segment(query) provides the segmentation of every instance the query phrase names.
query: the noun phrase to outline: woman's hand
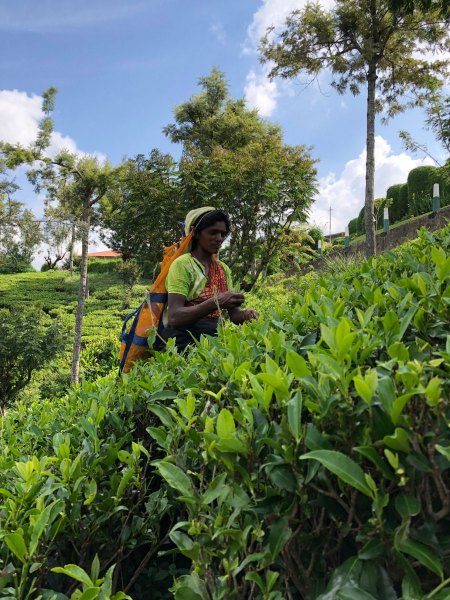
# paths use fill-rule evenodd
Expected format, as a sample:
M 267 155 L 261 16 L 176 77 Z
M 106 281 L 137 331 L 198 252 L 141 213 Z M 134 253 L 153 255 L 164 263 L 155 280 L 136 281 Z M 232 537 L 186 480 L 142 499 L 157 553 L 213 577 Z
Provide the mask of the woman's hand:
M 232 322 L 238 325 L 255 319 L 259 319 L 259 313 L 255 310 L 250 308 L 248 309 L 241 309 L 238 307 L 234 307 L 228 310 L 229 315 Z
M 218 304 L 221 309 L 226 309 L 230 310 L 239 307 L 244 301 L 244 296 L 242 293 L 230 291 L 226 291 L 218 295 L 216 299 Z
M 250 308 L 248 309 L 243 310 L 244 316 L 244 321 L 249 321 L 254 320 L 259 318 L 259 313 L 255 310 Z

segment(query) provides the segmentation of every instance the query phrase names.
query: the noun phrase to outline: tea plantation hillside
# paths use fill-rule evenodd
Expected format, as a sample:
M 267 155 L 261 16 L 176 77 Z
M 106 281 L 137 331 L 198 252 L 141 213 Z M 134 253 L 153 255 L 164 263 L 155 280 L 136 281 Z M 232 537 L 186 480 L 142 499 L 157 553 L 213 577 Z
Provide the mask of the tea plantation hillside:
M 31 382 L 23 392 L 29 399 L 48 398 L 65 393 L 69 385 L 72 344 L 77 303 L 79 277 L 76 273 L 72 278 L 67 271 L 49 271 L 40 273 L 26 273 L 0 276 L 0 308 L 27 309 L 31 308 L 37 313 L 43 311 L 62 327 L 67 336 L 66 350 L 47 367 L 34 373 Z M 134 286 L 128 304 L 124 301 L 127 295 L 124 284 L 118 272 L 114 270 L 114 265 L 98 264 L 94 263 L 93 269 L 110 269 L 105 272 L 89 272 L 89 296 L 86 302 L 83 326 L 81 363 L 81 378 L 90 380 L 107 373 L 116 366 L 119 343 L 119 334 L 124 317 L 142 301 L 148 282 L 143 282 Z
M 76 273 L 72 278 L 67 271 L 49 271 L 41 273 L 25 273 L 0 276 L 0 307 L 33 307 L 37 310 L 43 310 L 52 317 L 60 319 L 63 325 L 73 329 L 76 310 L 79 278 Z M 124 286 L 118 274 L 112 270 L 108 272 L 102 273 L 95 272 L 89 274 L 89 297 L 86 302 L 86 312 L 84 321 L 83 342 L 88 342 L 105 336 L 105 330 L 117 332 L 120 327 L 123 318 L 130 310 L 123 307 L 124 291 Z M 136 285 L 133 291 L 133 303 L 139 303 L 142 299 L 146 289 L 145 285 Z
M 111 598 L 201 600 L 237 599 L 368 600 L 442 600 L 450 596 L 450 227 L 437 233 L 421 232 L 419 239 L 381 257 L 332 273 L 309 277 L 297 293 L 256 322 L 237 327 L 225 324 L 217 339 L 204 339 L 186 355 L 178 355 L 173 348 L 136 367 L 120 381 L 112 375 L 70 391 L 67 397 L 38 402 L 19 402 L 3 416 L 0 446 L 0 598 L 73 600 Z M 255 299 L 264 304 L 263 288 Z

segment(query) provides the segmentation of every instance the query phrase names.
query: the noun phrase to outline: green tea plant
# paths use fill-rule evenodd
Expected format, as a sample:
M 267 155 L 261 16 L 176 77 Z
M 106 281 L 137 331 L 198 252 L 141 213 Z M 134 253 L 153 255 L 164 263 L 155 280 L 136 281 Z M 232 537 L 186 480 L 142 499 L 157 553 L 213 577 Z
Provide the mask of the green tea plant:
M 0 445 L 0 598 L 37 598 L 44 590 L 69 597 L 77 590 L 63 565 L 73 565 L 89 573 L 96 554 L 103 574 L 116 564 L 111 580 L 111 596 L 121 590 L 136 600 L 147 598 L 149 588 L 156 597 L 192 600 L 301 598 L 306 600 L 351 599 L 443 600 L 450 594 L 450 440 L 448 399 L 450 395 L 450 230 L 431 234 L 422 230 L 419 239 L 385 255 L 338 272 L 308 276 L 305 283 L 289 281 L 300 293 L 279 291 L 279 305 L 267 308 L 261 320 L 241 326 L 223 325 L 217 339 L 205 338 L 183 356 L 171 346 L 117 381 L 112 375 L 71 391 L 66 398 L 31 404 L 20 402 L 3 417 Z M 173 582 L 158 580 L 158 566 L 172 562 Z M 263 289 L 254 291 L 263 304 Z
M 47 364 L 63 348 L 65 341 L 65 336 L 57 321 L 52 322 L 42 311 L 28 309 L 20 311 L 2 308 L 0 312 L 0 411 L 10 405 L 21 390 L 30 382 L 33 372 Z

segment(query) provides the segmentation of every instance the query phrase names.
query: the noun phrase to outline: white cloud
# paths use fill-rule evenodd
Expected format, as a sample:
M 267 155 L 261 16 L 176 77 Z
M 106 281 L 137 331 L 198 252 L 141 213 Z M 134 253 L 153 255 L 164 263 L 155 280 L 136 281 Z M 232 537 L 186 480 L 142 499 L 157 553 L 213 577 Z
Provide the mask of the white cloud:
M 252 21 L 247 30 L 247 38 L 243 47 L 243 52 L 247 54 L 256 53 L 260 38 L 265 35 L 268 28 L 272 26 L 278 28 L 283 25 L 288 15 L 293 11 L 302 7 L 306 4 L 306 0 L 263 0 L 262 5 L 254 14 Z
M 281 28 L 284 24 L 288 15 L 295 10 L 300 10 L 307 4 L 308 0 L 262 0 L 262 4 L 258 10 L 254 13 L 252 21 L 247 30 L 247 38 L 243 47 L 243 52 L 248 54 L 256 52 L 261 37 L 265 35 L 268 28 L 273 26 L 276 30 Z M 330 9 L 334 4 L 334 0 L 321 0 L 320 5 L 325 9 Z
M 264 72 L 257 74 L 253 69 L 247 74 L 246 83 L 244 90 L 246 103 L 249 108 L 256 108 L 262 117 L 267 117 L 272 115 L 276 107 L 276 99 L 279 94 L 279 92 L 275 81 L 271 81 Z
M 17 90 L 0 90 L 0 140 L 11 143 L 19 143 L 24 146 L 27 146 L 35 140 L 38 132 L 39 121 L 43 117 L 42 108 L 42 97 L 34 94 L 30 96 L 25 92 L 21 92 Z M 48 151 L 49 155 L 53 155 L 62 149 L 66 149 L 72 152 L 77 152 L 77 147 L 75 141 L 71 138 L 56 131 L 52 134 L 51 145 Z
M 38 128 L 38 122 L 42 115 L 41 106 L 42 102 L 42 98 L 36 95 L 29 96 L 24 92 L 5 90 L 0 90 L 0 140 L 11 143 L 19 143 L 23 145 L 28 145 L 35 139 Z
M 311 210 L 310 222 L 320 226 L 324 232 L 328 235 L 330 217 L 329 208 L 332 207 L 331 218 L 331 227 L 332 233 L 343 231 L 350 220 L 356 217 L 364 204 L 366 150 L 364 149 L 357 158 L 348 161 L 339 177 L 332 172 L 319 180 L 319 194 Z M 430 159 L 414 159 L 404 153 L 396 155 L 391 153 L 391 146 L 383 137 L 377 136 L 375 140 L 375 198 L 384 197 L 388 188 L 392 185 L 406 182 L 408 173 L 414 168 L 426 164 L 434 164 Z
M 262 5 L 254 14 L 251 24 L 247 27 L 247 36 L 242 48 L 243 54 L 256 55 L 260 40 L 266 33 L 268 28 L 274 26 L 276 31 L 282 28 L 288 15 L 293 11 L 303 8 L 309 0 L 262 0 Z M 245 98 L 248 105 L 253 108 L 257 108 L 262 116 L 271 116 L 276 109 L 277 97 L 282 94 L 292 94 L 291 82 L 283 82 L 280 87 L 280 82 L 267 78 L 271 66 L 267 66 L 258 73 L 252 68 L 247 75 L 245 89 Z M 334 0 L 322 0 L 321 4 L 323 8 L 327 9 L 334 5 Z
M 39 122 L 43 115 L 42 110 L 42 97 L 15 90 L 0 90 L 0 140 L 12 144 L 19 143 L 25 147 L 29 146 L 36 138 L 38 132 Z M 43 217 L 44 195 L 37 195 L 33 193 L 33 189 L 26 179 L 26 167 L 19 167 L 14 176 L 16 181 L 21 188 L 16 195 L 18 200 L 22 201 L 39 218 Z M 86 153 L 80 151 L 72 138 L 56 131 L 52 134 L 50 146 L 47 151 L 48 156 L 54 156 L 63 149 L 76 153 L 80 156 Z M 34 268 L 40 268 L 44 261 L 43 254 L 47 250 L 47 245 L 42 245 L 36 258 L 33 262 Z M 90 251 L 96 251 L 101 243 L 95 234 L 91 242 Z M 106 156 L 98 152 L 93 153 L 101 163 L 106 160 Z

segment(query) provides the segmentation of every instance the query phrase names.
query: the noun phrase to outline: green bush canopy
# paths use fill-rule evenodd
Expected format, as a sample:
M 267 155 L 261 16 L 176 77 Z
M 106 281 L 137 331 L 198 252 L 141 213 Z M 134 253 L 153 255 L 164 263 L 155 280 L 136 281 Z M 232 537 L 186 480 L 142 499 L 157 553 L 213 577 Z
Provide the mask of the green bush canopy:
M 450 427 L 450 359 L 449 314 L 450 230 L 430 234 L 422 230 L 419 240 L 367 262 L 350 264 L 347 269 L 308 279 L 307 287 L 263 319 L 240 327 L 225 325 L 217 339 L 205 338 L 184 356 L 172 348 L 139 365 L 119 382 L 114 375 L 72 390 L 67 397 L 29 405 L 19 402 L 3 416 L 0 456 L 2 508 L 0 512 L 0 595 L 24 600 L 33 597 L 67 599 L 66 593 L 83 584 L 84 593 L 105 575 L 105 585 L 143 600 L 151 589 L 155 598 L 228 599 L 338 598 L 443 600 L 450 593 Z

